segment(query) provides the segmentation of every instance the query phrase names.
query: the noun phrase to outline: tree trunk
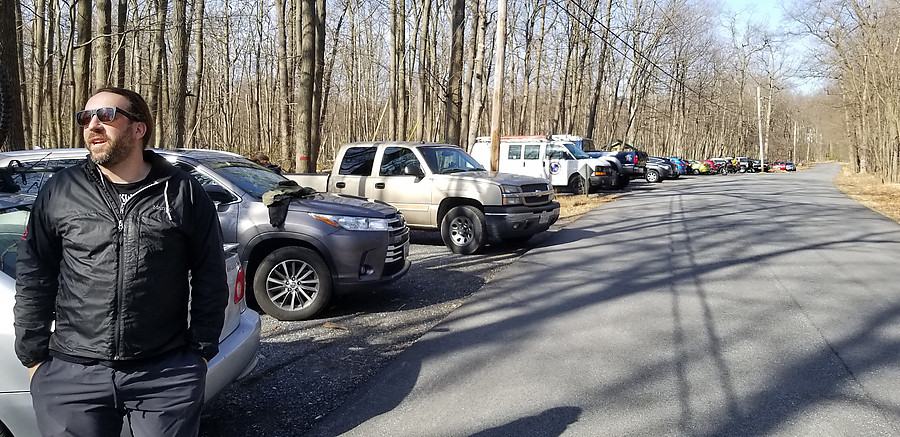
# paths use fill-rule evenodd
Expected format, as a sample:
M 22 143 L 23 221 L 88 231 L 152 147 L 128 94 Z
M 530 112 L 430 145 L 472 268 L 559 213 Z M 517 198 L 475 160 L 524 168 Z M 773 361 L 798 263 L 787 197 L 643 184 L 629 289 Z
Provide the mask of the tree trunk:
M 477 8 L 477 31 L 474 39 L 477 45 L 475 58 L 473 66 L 472 95 L 472 108 L 469 123 L 467 144 L 469 148 L 476 140 L 480 125 L 480 121 L 484 106 L 483 90 L 484 84 L 485 37 L 487 25 L 487 13 L 486 6 L 487 0 L 476 0 Z
M 428 71 L 430 70 L 428 63 L 429 31 L 432 0 L 423 0 L 422 3 L 420 25 L 418 29 L 419 35 L 417 39 L 418 43 L 418 59 L 419 57 L 418 74 L 419 84 L 417 92 L 417 112 L 415 136 L 416 141 L 422 141 L 425 136 L 425 131 L 427 104 L 426 100 L 429 81 Z
M 6 150 L 25 150 L 25 132 L 22 114 L 22 96 L 19 79 L 19 58 L 16 30 L 16 12 L 19 8 L 18 1 L 14 1 L 0 7 L 0 61 L 0 104 L 2 108 L 0 120 L 0 145 Z
M 499 156 L 501 131 L 503 88 L 505 65 L 505 56 L 507 17 L 507 0 L 498 0 L 497 22 L 496 26 L 494 63 L 495 67 L 492 107 L 491 134 L 491 171 L 497 171 L 499 164 Z
M 291 165 L 287 160 L 290 155 L 291 137 L 291 123 L 290 108 L 292 93 L 289 85 L 288 72 L 288 60 L 287 43 L 288 33 L 286 16 L 288 12 L 287 4 L 288 0 L 276 0 L 277 31 L 278 83 L 278 98 L 277 98 L 279 110 L 279 139 L 281 158 L 284 159 L 287 167 Z
M 33 41 L 34 47 L 34 62 L 33 67 L 34 79 L 33 96 L 31 101 L 33 106 L 31 112 L 34 116 L 31 118 L 32 134 L 32 142 L 43 144 L 45 137 L 43 133 L 44 107 L 45 93 L 44 88 L 45 84 L 46 70 L 45 70 L 48 57 L 48 51 L 45 38 L 46 30 L 46 0 L 37 0 L 34 19 Z
M 310 172 L 316 172 L 318 167 L 318 161 L 321 145 L 321 139 L 323 118 L 322 111 L 324 95 L 323 88 L 325 64 L 326 21 L 326 4 L 325 0 L 317 0 L 317 11 L 315 23 L 316 29 L 314 87 L 313 97 L 311 112 L 311 129 L 309 169 Z
M 112 5 L 111 0 L 96 0 L 98 12 L 97 16 L 98 34 L 95 39 L 92 54 L 93 64 L 92 68 L 93 72 L 93 82 L 95 87 L 102 87 L 110 84 L 110 78 L 112 54 L 111 50 L 112 44 Z
M 76 5 L 75 24 L 77 35 L 73 53 L 75 60 L 73 75 L 74 87 L 74 93 L 72 103 L 72 112 L 82 109 L 89 97 L 90 90 L 91 52 L 91 27 L 92 23 L 91 16 L 91 0 L 78 0 Z M 80 133 L 72 130 L 71 144 L 80 144 L 82 140 Z
M 316 23 L 316 0 L 302 0 L 301 5 L 302 26 L 300 30 L 302 35 L 301 46 L 300 71 L 298 87 L 298 109 L 299 113 L 296 140 L 297 151 L 295 167 L 298 172 L 305 173 L 310 171 L 310 156 L 312 120 L 312 105 L 314 86 Z
M 155 21 L 153 26 L 150 73 L 150 90 L 147 101 L 155 120 L 160 120 L 164 119 L 162 91 L 163 81 L 163 69 L 166 55 L 165 40 L 165 26 L 168 4 L 167 0 L 153 0 Z M 166 129 L 163 124 L 157 122 L 154 137 L 150 139 L 150 146 L 159 148 L 162 143 Z
M 125 87 L 126 79 L 126 54 L 125 50 L 126 44 L 126 29 L 128 5 L 127 0 L 118 0 L 117 23 L 117 27 L 118 37 L 116 55 L 116 79 L 115 83 L 117 87 Z
M 194 37 L 195 70 L 194 71 L 192 88 L 190 96 L 186 131 L 188 147 L 194 147 L 197 133 L 197 128 L 201 98 L 201 88 L 204 76 L 204 48 L 205 26 L 205 0 L 195 0 L 194 7 L 195 7 L 194 18 L 196 22 L 193 33 Z
M 609 39 L 609 30 L 611 22 L 612 6 L 614 0 L 607 0 L 605 16 L 605 22 L 600 43 L 601 47 L 598 63 L 598 74 L 594 86 L 590 103 L 585 134 L 589 138 L 595 138 L 594 133 L 598 109 L 601 95 L 606 73 L 606 67 L 608 59 Z
M 185 125 L 185 109 L 187 85 L 187 69 L 189 38 L 187 31 L 187 7 L 186 0 L 173 0 L 173 42 L 172 46 L 174 69 L 170 106 L 169 111 L 168 126 L 170 130 L 167 136 L 166 147 L 184 147 Z
M 460 109 L 462 100 L 461 93 L 461 86 L 463 70 L 465 10 L 465 0 L 451 0 L 451 37 L 450 58 L 445 115 L 445 130 L 444 139 L 448 144 L 460 145 Z

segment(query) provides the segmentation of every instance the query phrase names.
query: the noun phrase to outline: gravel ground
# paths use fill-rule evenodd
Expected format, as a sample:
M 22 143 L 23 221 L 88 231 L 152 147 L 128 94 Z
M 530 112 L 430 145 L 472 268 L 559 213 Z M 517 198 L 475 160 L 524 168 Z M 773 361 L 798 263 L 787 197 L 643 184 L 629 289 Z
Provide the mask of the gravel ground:
M 368 292 L 341 297 L 315 319 L 301 322 L 282 322 L 264 315 L 262 319 L 262 340 L 259 364 L 248 377 L 232 385 L 207 407 L 201 425 L 201 436 L 297 436 L 306 432 L 320 419 L 337 407 L 363 382 L 372 376 L 492 278 L 497 272 L 566 224 L 561 220 L 548 232 L 544 232 L 518 247 L 489 246 L 483 254 L 472 256 L 453 255 L 443 244 L 438 232 L 413 231 L 411 238 L 410 258 L 413 264 L 408 274 L 393 284 Z

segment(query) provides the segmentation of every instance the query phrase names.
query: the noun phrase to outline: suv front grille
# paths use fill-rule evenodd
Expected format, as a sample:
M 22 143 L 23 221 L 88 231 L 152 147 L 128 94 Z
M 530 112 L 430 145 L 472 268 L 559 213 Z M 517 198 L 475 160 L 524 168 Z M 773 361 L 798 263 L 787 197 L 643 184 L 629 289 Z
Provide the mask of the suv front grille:
M 387 249 L 385 264 L 385 272 L 390 275 L 401 269 L 405 263 L 405 256 L 408 252 L 408 248 L 410 239 L 410 231 L 402 214 L 398 212 L 394 215 L 388 217 L 390 229 L 390 243 Z
M 521 186 L 523 192 L 522 197 L 524 205 L 529 206 L 540 206 L 549 203 L 551 199 L 552 188 L 549 184 L 543 183 L 537 184 L 526 184 Z

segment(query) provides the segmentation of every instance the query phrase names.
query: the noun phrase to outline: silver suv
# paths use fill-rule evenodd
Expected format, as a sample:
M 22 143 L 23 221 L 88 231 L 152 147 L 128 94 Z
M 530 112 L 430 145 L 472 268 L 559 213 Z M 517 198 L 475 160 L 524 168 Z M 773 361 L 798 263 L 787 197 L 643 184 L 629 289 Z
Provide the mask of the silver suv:
M 289 201 L 284 223 L 276 228 L 270 221 L 270 209 L 263 201 L 263 194 L 280 187 L 287 179 L 238 155 L 219 150 L 154 150 L 177 166 L 189 172 L 201 183 L 216 204 L 225 242 L 239 244 L 238 253 L 248 276 L 248 286 L 261 310 L 280 320 L 304 320 L 326 307 L 334 293 L 368 290 L 373 286 L 389 283 L 405 275 L 409 269 L 409 231 L 403 217 L 396 208 L 385 203 L 352 196 L 317 193 L 300 196 Z M 0 153 L 0 177 L 0 192 L 12 181 L 23 192 L 36 192 L 56 170 L 84 161 L 88 153 L 85 149 L 46 149 Z M 28 167 L 28 172 L 18 171 Z

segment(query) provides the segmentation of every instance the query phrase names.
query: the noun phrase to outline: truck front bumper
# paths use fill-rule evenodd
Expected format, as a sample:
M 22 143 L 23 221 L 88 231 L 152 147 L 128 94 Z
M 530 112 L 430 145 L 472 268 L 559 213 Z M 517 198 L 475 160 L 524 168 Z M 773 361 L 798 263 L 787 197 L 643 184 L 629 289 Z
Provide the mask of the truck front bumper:
M 589 183 L 592 191 L 595 191 L 599 189 L 609 188 L 613 188 L 617 185 L 619 176 L 614 168 L 606 166 L 597 166 L 589 178 Z
M 529 236 L 546 230 L 559 219 L 560 206 L 558 202 L 552 202 L 548 204 L 538 207 L 521 206 L 517 207 L 484 207 L 487 231 L 489 239 L 494 240 Z

